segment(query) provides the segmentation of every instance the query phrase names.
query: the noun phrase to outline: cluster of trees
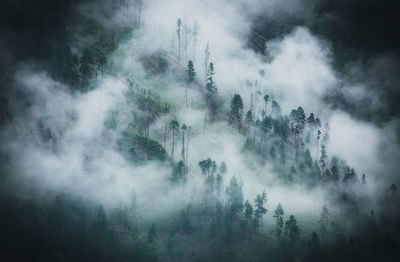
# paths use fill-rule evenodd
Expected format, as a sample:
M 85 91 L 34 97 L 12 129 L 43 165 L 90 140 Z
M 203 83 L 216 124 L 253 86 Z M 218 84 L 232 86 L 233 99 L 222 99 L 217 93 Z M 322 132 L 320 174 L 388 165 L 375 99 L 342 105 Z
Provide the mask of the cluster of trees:
M 190 56 L 191 57 L 191 61 L 195 61 L 196 57 L 195 55 L 197 47 L 199 31 L 199 25 L 196 20 L 191 26 L 180 18 L 176 19 L 176 38 L 174 37 L 171 41 L 171 54 L 176 55 L 179 62 L 184 61 L 185 64 L 187 64 Z M 178 49 L 179 50 L 175 51 L 175 39 L 178 43 Z M 183 43 L 183 53 L 184 59 L 183 61 L 181 46 Z M 191 53 L 189 49 L 193 49 Z
M 0 241 L 0 256 L 12 256 L 18 260 L 43 261 L 74 260 L 103 261 L 322 261 L 354 261 L 359 259 L 376 261 L 384 256 L 386 250 L 395 250 L 399 243 L 386 232 L 380 233 L 372 210 L 363 211 L 367 180 L 365 174 L 359 179 L 355 170 L 336 157 L 329 158 L 327 149 L 328 127 L 322 127 L 321 121 L 312 113 L 307 114 L 301 106 L 292 110 L 287 116 L 283 114 L 279 103 L 266 94 L 261 93 L 261 79 L 252 90 L 248 111 L 240 94 L 235 94 L 230 102 L 230 109 L 224 118 L 238 134 L 247 137 L 246 150 L 253 151 L 262 161 L 269 161 L 280 179 L 289 184 L 304 183 L 311 189 L 316 186 L 326 187 L 333 201 L 329 205 L 334 211 L 328 210 L 328 205 L 323 206 L 318 224 L 307 221 L 313 232 L 300 228 L 295 215 L 285 216 L 284 207 L 279 203 L 272 213 L 267 210 L 268 197 L 265 191 L 258 193 L 253 201 L 245 199 L 243 193 L 244 184 L 234 176 L 227 182 L 228 169 L 224 161 L 219 164 L 210 158 L 198 162 L 203 183 L 187 196 L 182 195 L 183 204 L 177 203 L 178 208 L 163 216 L 140 219 L 142 212 L 137 206 L 134 193 L 130 202 L 106 211 L 100 204 L 62 194 L 42 203 L 20 199 L 10 199 L 0 191 L 0 207 L 6 211 L 0 218 L 0 231 L 4 233 Z M 172 113 L 170 105 L 148 90 L 136 90 L 129 94 L 140 112 L 134 112 L 134 119 L 118 142 L 122 152 L 126 148 L 135 161 L 161 160 L 172 164 L 170 181 L 174 185 L 187 186 L 189 177 L 188 157 L 191 134 L 191 127 L 170 118 L 165 122 L 162 144 L 156 141 L 159 137 L 150 137 L 150 126 L 163 116 Z M 106 31 L 94 23 L 88 23 L 86 29 L 89 33 L 107 37 L 73 54 L 62 32 L 54 47 L 57 63 L 52 72 L 57 78 L 83 91 L 89 91 L 91 78 L 105 71 L 107 63 L 107 54 L 115 47 L 114 34 Z M 209 61 L 210 52 L 208 44 L 205 53 L 205 85 L 202 89 L 205 103 L 205 113 L 204 126 L 216 121 L 219 110 L 218 92 L 214 78 L 215 72 L 214 64 Z M 186 108 L 188 88 L 197 85 L 195 68 L 192 60 L 188 60 L 188 43 L 191 38 L 195 46 L 198 30 L 197 24 L 191 32 L 179 18 L 177 22 L 178 60 L 183 60 L 181 53 L 182 29 L 183 35 L 185 60 L 187 61 L 185 98 Z M 366 244 L 357 232 L 351 231 L 351 237 L 345 236 L 346 219 L 375 236 Z M 52 130 L 39 122 L 38 126 L 42 140 L 46 142 L 54 140 Z M 111 112 L 105 124 L 107 129 L 116 130 L 120 120 L 117 112 Z M 386 201 L 391 204 L 398 200 L 397 186 L 392 184 Z M 268 216 L 275 224 L 270 229 L 264 222 Z M 117 1 L 124 8 L 132 1 Z M 316 150 L 314 159 L 310 150 L 314 145 Z M 167 151 L 167 139 L 169 135 L 171 148 Z M 142 1 L 134 1 L 137 6 L 141 10 Z M 380 246 L 375 250 L 362 247 Z M 259 77 L 264 78 L 265 73 L 261 69 Z M 140 25 L 140 10 L 137 19 Z

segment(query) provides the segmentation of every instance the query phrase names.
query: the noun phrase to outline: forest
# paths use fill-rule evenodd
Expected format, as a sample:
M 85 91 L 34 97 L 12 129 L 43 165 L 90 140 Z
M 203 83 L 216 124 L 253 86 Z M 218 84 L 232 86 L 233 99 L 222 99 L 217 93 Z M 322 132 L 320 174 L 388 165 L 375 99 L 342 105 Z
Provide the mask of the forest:
M 122 0 L 5 1 L 0 4 L 0 143 L 0 261 L 333 261 L 399 261 L 400 227 L 399 163 L 400 151 L 399 86 L 400 58 L 397 22 L 400 4 L 391 0 L 384 4 L 371 0 L 330 1 L 290 0 L 278 1 Z

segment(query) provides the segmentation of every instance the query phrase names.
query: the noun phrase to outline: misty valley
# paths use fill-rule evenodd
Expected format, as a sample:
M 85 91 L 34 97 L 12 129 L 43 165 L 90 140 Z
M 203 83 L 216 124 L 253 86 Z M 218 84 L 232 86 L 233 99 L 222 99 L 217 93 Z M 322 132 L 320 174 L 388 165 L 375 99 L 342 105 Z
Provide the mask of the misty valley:
M 293 0 L 218 1 L 206 0 L 121 0 L 9 1 L 0 4 L 0 87 L 0 261 L 163 261 L 400 261 L 400 183 L 399 108 L 400 58 L 396 12 L 400 10 L 400 4 L 390 0 L 385 5 L 372 0 L 329 1 Z

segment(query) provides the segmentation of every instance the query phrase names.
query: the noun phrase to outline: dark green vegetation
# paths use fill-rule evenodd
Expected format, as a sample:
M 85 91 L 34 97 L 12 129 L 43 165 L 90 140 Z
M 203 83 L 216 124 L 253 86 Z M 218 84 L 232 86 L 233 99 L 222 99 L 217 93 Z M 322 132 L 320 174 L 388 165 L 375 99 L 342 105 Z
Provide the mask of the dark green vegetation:
M 373 97 L 368 97 L 357 103 L 347 97 L 345 84 L 339 89 L 327 94 L 325 100 L 334 108 L 346 110 L 356 117 L 366 120 L 380 123 L 390 121 L 392 117 L 400 115 L 399 104 L 400 95 L 398 87 L 399 83 L 398 77 L 400 53 L 400 35 L 398 10 L 400 10 L 400 2 L 395 0 L 387 0 L 383 3 L 375 0 L 339 0 L 335 1 L 327 0 L 300 0 L 301 6 L 295 5 L 293 9 L 300 8 L 294 13 L 290 6 L 285 6 L 285 2 L 271 15 L 260 14 L 250 18 L 253 22 L 248 44 L 250 48 L 264 54 L 266 47 L 266 41 L 283 37 L 291 32 L 295 27 L 304 26 L 323 41 L 327 41 L 332 54 L 331 58 L 337 73 L 351 83 L 357 81 L 369 86 L 376 96 L 384 102 L 385 106 L 377 108 L 363 108 L 363 105 L 371 103 Z M 377 74 L 381 77 L 376 79 Z
M 400 245 L 398 233 L 400 228 L 397 211 L 400 196 L 395 184 L 388 186 L 378 212 L 368 208 L 371 196 L 366 193 L 367 177 L 360 174 L 339 157 L 329 155 L 328 141 L 329 135 L 323 120 L 299 106 L 287 114 L 282 113 L 279 101 L 260 91 L 250 92 L 251 102 L 247 104 L 239 93 L 225 98 L 219 94 L 215 78 L 219 68 L 206 58 L 206 79 L 202 82 L 191 59 L 185 66 L 181 62 L 181 41 L 182 20 L 177 19 L 177 36 L 179 44 L 179 57 L 174 57 L 163 50 L 141 56 L 139 61 L 148 75 L 167 76 L 185 87 L 185 108 L 189 107 L 187 90 L 196 90 L 201 94 L 196 101 L 204 112 L 204 122 L 197 128 L 179 122 L 173 103 L 135 79 L 124 79 L 129 89 L 126 98 L 130 111 L 128 120 L 120 110 L 109 111 L 100 138 L 107 141 L 109 133 L 116 134 L 115 149 L 134 166 L 144 166 L 156 162 L 165 170 L 165 177 L 159 177 L 160 185 L 166 181 L 165 193 L 182 188 L 196 186 L 188 195 L 180 194 L 175 207 L 167 212 L 155 205 L 151 215 L 145 213 L 138 204 L 136 193 L 133 189 L 129 201 L 107 208 L 99 202 L 76 196 L 73 192 L 43 192 L 27 185 L 29 190 L 17 197 L 12 184 L 0 184 L 0 260 L 5 261 L 396 261 Z M 45 7 L 55 11 L 42 23 L 51 24 L 34 43 L 34 47 L 26 46 L 17 55 L 27 59 L 39 60 L 41 69 L 46 70 L 54 79 L 67 85 L 70 93 L 77 96 L 95 91 L 97 78 L 105 74 L 118 74 L 109 58 L 116 49 L 139 25 L 124 26 L 110 29 L 93 19 L 77 14 L 68 16 L 74 0 L 58 5 L 45 0 Z M 195 149 L 191 144 L 191 138 L 205 130 L 212 129 L 214 124 L 223 124 L 234 135 L 243 140 L 242 153 L 259 165 L 271 168 L 276 183 L 289 189 L 299 187 L 310 193 L 319 190 L 326 192 L 326 205 L 321 206 L 319 221 L 301 219 L 282 204 L 271 206 L 268 191 L 255 192 L 255 199 L 245 199 L 244 190 L 247 184 L 239 179 L 225 162 L 218 162 L 210 158 L 195 160 L 199 167 L 189 166 L 188 157 Z M 47 146 L 44 150 L 58 152 L 58 133 L 44 121 L 38 121 L 35 126 L 40 134 L 41 143 Z M 272 19 L 266 32 L 259 32 L 274 38 L 289 33 L 292 25 L 301 24 L 301 20 L 294 19 L 288 22 Z M 8 89 L 1 102 L 1 125 L 13 125 L 12 105 L 7 103 Z M 81 46 L 74 41 L 83 35 L 93 40 Z M 149 196 L 154 203 L 162 202 L 159 194 Z M 163 126 L 152 133 L 155 123 L 162 120 Z M 3 76 L 2 81 L 7 88 L 13 85 Z M 328 24 L 321 34 L 325 33 L 332 25 Z M 6 173 L 2 179 L 13 175 Z

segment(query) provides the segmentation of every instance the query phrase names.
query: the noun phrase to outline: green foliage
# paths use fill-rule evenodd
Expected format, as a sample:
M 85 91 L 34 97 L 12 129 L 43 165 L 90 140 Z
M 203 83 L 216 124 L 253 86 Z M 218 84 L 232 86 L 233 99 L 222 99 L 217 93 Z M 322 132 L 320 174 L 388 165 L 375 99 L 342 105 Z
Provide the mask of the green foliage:
M 253 125 L 254 121 L 253 119 L 253 115 L 251 110 L 248 110 L 245 117 L 245 122 L 248 127 L 248 128 Z
M 188 62 L 188 67 L 187 71 L 188 77 L 188 82 L 191 83 L 195 80 L 196 74 L 193 63 L 190 59 Z
M 210 174 L 211 169 L 212 165 L 212 161 L 209 157 L 208 159 L 200 161 L 199 164 L 200 167 L 202 172 L 202 175 Z
M 357 174 L 355 172 L 354 168 L 350 168 L 348 167 L 345 172 L 343 179 L 343 182 L 348 183 L 353 183 L 357 181 L 358 181 Z
M 267 199 L 267 195 L 265 191 L 263 191 L 262 194 L 257 194 L 255 201 L 255 205 L 256 209 L 254 213 L 254 224 L 255 228 L 258 228 L 260 225 L 260 219 L 262 222 L 263 215 L 267 213 L 268 210 L 264 207 L 265 202 L 266 204 Z
M 328 232 L 328 228 L 330 221 L 330 214 L 327 205 L 324 205 L 322 208 L 321 217 L 319 221 L 320 225 L 320 231 L 322 236 L 325 237 Z
M 169 61 L 167 59 L 164 54 L 160 51 L 161 52 L 157 52 L 147 55 L 142 55 L 139 59 L 143 66 L 146 71 L 153 74 L 162 74 L 166 73 L 170 65 Z
M 243 102 L 241 97 L 239 94 L 235 94 L 232 100 L 231 101 L 230 107 L 231 109 L 230 114 L 230 118 L 231 122 L 237 124 L 240 131 L 242 118 L 243 110 Z
M 292 214 L 287 221 L 285 223 L 285 234 L 288 238 L 290 242 L 291 245 L 293 245 L 298 241 L 300 233 L 299 229 L 297 225 L 297 222 L 294 216 Z
M 305 126 L 306 120 L 306 116 L 302 107 L 298 107 L 298 109 L 297 110 L 293 109 L 290 114 L 291 120 L 292 118 L 292 123 L 291 125 L 294 130 L 295 133 L 301 133 L 303 130 Z
M 272 111 L 272 115 L 275 117 L 279 117 L 281 115 L 282 111 L 280 106 L 278 102 L 274 100 L 272 100 L 272 106 L 271 104 Z
M 283 227 L 284 222 L 283 221 L 284 210 L 283 209 L 281 204 L 279 203 L 277 207 L 274 212 L 274 216 L 273 216 L 276 220 L 276 235 L 277 239 L 280 239 Z
M 249 201 L 247 200 L 246 199 L 244 206 L 244 218 L 247 223 L 251 224 L 251 223 L 253 219 L 253 208 Z
M 228 196 L 228 200 L 230 204 L 231 208 L 230 209 L 232 214 L 236 215 L 241 213 L 243 209 L 243 199 L 242 184 L 238 182 L 235 176 L 233 176 L 230 181 L 229 186 L 230 187 L 227 187 L 226 193 Z
M 220 172 L 221 174 L 225 174 L 227 172 L 227 168 L 225 162 L 222 162 L 220 165 Z
M 175 167 L 173 171 L 172 177 L 172 181 L 175 183 L 180 182 L 186 182 L 185 169 L 185 165 L 183 161 L 181 160 L 180 160 Z

